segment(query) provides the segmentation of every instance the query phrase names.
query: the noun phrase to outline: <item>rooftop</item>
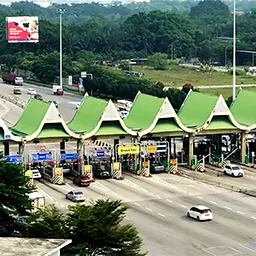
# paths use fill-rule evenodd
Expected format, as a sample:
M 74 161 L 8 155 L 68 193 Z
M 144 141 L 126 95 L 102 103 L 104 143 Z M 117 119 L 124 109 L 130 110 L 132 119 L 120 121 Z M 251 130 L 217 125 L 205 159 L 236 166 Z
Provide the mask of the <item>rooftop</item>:
M 71 240 L 61 239 L 46 239 L 24 238 L 16 238 L 4 237 L 0 237 L 1 256 L 50 256 L 50 255 L 71 243 Z

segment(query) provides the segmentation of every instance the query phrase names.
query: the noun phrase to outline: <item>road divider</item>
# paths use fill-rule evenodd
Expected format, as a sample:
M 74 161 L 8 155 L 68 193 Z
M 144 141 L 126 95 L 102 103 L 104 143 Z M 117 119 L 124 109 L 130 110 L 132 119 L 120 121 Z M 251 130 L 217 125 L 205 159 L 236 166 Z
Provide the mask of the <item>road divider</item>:
M 25 109 L 26 103 L 27 102 L 22 101 L 16 97 L 15 96 L 11 96 L 7 94 L 4 93 L 0 93 L 0 98 L 5 100 L 23 109 Z

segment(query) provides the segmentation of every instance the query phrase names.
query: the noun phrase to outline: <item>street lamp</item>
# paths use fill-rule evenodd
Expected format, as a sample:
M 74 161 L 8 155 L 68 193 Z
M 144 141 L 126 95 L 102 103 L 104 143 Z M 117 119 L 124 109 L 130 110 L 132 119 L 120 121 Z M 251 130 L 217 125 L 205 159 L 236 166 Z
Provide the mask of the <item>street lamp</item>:
M 65 10 L 65 9 L 60 8 L 59 7 L 58 12 L 60 15 L 60 85 L 62 88 L 63 84 L 62 73 L 63 69 L 62 52 L 62 15 L 64 14 Z
M 171 45 L 171 60 L 175 59 L 174 58 L 174 44 L 179 40 L 176 40 L 172 42 Z
M 233 6 L 234 4 L 233 9 L 233 101 L 235 100 L 236 96 L 236 0 L 233 0 Z

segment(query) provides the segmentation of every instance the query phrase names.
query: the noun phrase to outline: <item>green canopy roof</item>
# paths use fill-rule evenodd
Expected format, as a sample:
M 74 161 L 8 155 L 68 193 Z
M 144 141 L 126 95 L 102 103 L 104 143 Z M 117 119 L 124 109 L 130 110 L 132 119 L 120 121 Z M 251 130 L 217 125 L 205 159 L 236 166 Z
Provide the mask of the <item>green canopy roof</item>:
M 69 136 L 64 129 L 62 125 L 63 124 L 58 123 L 54 123 L 52 124 L 45 124 L 42 129 L 40 133 L 37 137 L 38 138 L 58 138 L 69 137 Z
M 103 114 L 105 109 L 107 106 L 108 102 L 104 100 L 87 96 L 86 96 L 83 101 L 79 108 L 74 117 L 68 125 L 69 129 L 77 133 L 90 133 L 98 124 Z
M 213 96 L 206 94 L 191 91 L 185 100 L 178 114 L 178 116 L 183 124 L 188 127 L 191 128 L 195 128 L 203 126 L 209 117 L 215 106 L 218 100 L 218 96 Z
M 245 126 L 249 126 L 255 124 L 256 124 L 256 111 L 255 113 L 256 107 L 256 93 L 251 91 L 241 90 L 238 93 L 236 100 L 233 102 L 230 108 L 231 112 L 238 123 Z
M 39 127 L 45 116 L 50 105 L 49 103 L 31 98 L 28 103 L 22 115 L 16 124 L 12 127 L 9 129 L 13 132 L 12 133 L 18 136 L 24 136 L 31 135 L 38 130 Z
M 228 117 L 229 116 L 214 116 L 211 121 L 209 125 L 207 126 L 205 130 L 207 131 L 212 130 L 237 130 L 237 127 L 232 124 Z
M 165 99 L 163 98 L 159 98 L 141 93 L 138 93 L 138 94 L 128 115 L 125 119 L 124 122 L 127 127 L 134 130 L 138 130 L 142 131 L 145 130 L 150 127 L 159 112 L 161 107 L 163 104 Z
M 119 135 L 125 135 L 127 134 L 123 129 L 121 126 L 119 121 L 103 121 L 100 128 L 94 136 L 102 136 Z
M 157 133 L 168 133 L 183 132 L 183 130 L 179 127 L 174 119 L 175 118 L 162 118 L 164 119 L 159 119 L 158 122 L 155 127 L 151 132 L 152 134 Z

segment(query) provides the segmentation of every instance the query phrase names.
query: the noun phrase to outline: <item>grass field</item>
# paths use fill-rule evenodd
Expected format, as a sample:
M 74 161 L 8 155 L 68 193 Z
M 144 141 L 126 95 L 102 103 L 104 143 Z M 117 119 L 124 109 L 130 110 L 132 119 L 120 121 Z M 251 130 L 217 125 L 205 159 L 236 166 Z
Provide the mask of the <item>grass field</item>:
M 145 78 L 149 79 L 153 81 L 159 81 L 163 82 L 166 86 L 175 87 L 180 87 L 187 83 L 192 83 L 193 86 L 221 85 L 232 85 L 232 75 L 226 72 L 216 72 L 218 71 L 206 72 L 201 71 L 191 68 L 187 68 L 179 66 L 174 66 L 169 69 L 164 71 L 156 70 L 148 67 L 138 66 L 133 66 L 133 71 L 144 72 Z M 227 99 L 232 93 L 232 88 L 222 89 L 200 89 L 200 91 L 208 93 L 217 95 L 221 94 Z M 243 83 L 246 84 L 256 84 L 256 78 L 248 76 L 236 76 L 236 83 L 238 86 Z M 245 88 L 248 90 L 256 91 L 256 86 L 251 88 Z

